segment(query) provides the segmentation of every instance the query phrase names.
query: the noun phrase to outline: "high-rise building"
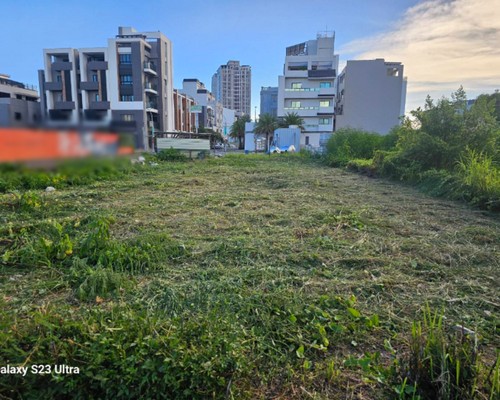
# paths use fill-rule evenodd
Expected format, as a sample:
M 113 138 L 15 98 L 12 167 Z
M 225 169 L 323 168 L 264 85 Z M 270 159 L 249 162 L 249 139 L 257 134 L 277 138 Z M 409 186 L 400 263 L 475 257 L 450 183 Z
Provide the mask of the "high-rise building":
M 261 87 L 260 96 L 260 115 L 269 114 L 277 118 L 278 100 L 278 87 Z
M 221 65 L 212 78 L 212 92 L 217 100 L 222 103 L 223 107 L 231 109 L 236 111 L 237 116 L 246 115 L 250 115 L 251 109 L 251 67 L 247 65 L 240 65 L 240 61 L 228 61 L 227 65 Z
M 9 126 L 13 127 L 38 125 L 41 119 L 39 98 L 38 93 L 35 87 L 11 80 L 9 75 L 0 74 L 0 126 Z
M 404 115 L 405 110 L 406 90 L 407 82 L 403 75 L 404 67 L 400 62 L 386 62 L 382 59 L 366 60 L 347 61 L 346 66 L 338 78 L 336 113 L 336 129 L 350 127 L 385 134 L 389 132 L 392 128 L 400 123 L 400 117 Z
M 103 48 L 59 49 L 44 49 L 44 70 L 39 71 L 39 78 L 42 97 L 41 101 L 48 124 L 57 125 L 87 125 L 91 126 L 110 125 L 122 132 L 126 131 L 134 134 L 136 145 L 142 148 L 151 148 L 154 131 L 170 131 L 174 129 L 172 54 L 172 45 L 169 39 L 160 32 L 138 32 L 130 27 L 119 27 L 118 36 L 108 40 L 108 46 Z
M 304 129 L 301 136 L 301 145 L 315 149 L 319 148 L 324 145 L 334 130 L 335 88 L 339 57 L 334 54 L 334 34 L 333 33 L 318 34 L 316 39 L 301 43 L 293 46 L 287 47 L 283 75 L 279 77 L 278 102 L 278 117 L 283 117 L 289 113 L 297 113 L 303 120 Z

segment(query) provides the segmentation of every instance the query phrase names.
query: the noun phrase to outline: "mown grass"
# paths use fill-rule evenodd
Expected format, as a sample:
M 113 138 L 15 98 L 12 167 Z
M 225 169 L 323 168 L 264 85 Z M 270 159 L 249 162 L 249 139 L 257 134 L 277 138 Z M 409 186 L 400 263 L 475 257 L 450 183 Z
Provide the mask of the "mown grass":
M 49 193 L 35 191 L 0 195 L 0 284 L 0 358 L 5 365 L 64 364 L 81 367 L 80 375 L 0 376 L 0 396 L 15 398 L 205 398 L 413 398 L 410 382 L 402 379 L 411 350 L 413 321 L 424 319 L 423 309 L 443 310 L 445 326 L 463 325 L 478 333 L 478 356 L 483 368 L 472 391 L 479 398 L 487 398 L 498 389 L 498 370 L 492 369 L 500 342 L 498 337 L 500 234 L 499 216 L 470 209 L 461 204 L 430 198 L 413 189 L 322 166 L 299 156 L 238 156 L 192 162 L 164 162 L 156 166 L 140 166 L 118 180 L 96 181 L 85 186 L 69 187 Z

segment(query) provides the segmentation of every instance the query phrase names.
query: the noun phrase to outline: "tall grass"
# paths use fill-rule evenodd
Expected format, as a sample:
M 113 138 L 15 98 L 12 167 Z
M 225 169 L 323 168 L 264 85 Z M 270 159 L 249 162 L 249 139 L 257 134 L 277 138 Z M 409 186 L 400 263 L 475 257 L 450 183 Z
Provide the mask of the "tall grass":
M 500 208 L 500 170 L 493 162 L 492 158 L 482 153 L 475 150 L 468 149 L 457 163 L 457 169 L 459 180 L 465 189 L 464 193 L 471 197 L 472 202 L 476 203 L 489 205 L 492 208 Z

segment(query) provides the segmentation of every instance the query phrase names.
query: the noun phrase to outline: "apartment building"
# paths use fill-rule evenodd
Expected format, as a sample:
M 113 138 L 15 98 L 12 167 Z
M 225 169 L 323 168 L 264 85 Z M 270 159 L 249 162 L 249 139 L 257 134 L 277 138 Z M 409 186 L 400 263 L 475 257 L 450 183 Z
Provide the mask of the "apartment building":
M 404 66 L 399 62 L 386 62 L 383 58 L 374 60 L 363 60 L 347 61 L 346 66 L 338 78 L 336 113 L 336 129 L 350 127 L 385 134 L 389 132 L 392 128 L 400 123 L 400 117 L 404 115 L 405 109 L 407 80 L 404 76 Z
M 0 74 L 0 126 L 9 127 L 35 126 L 40 123 L 41 117 L 39 98 L 38 93 L 35 87 L 12 80 L 9 75 L 4 74 Z
M 303 120 L 304 130 L 301 137 L 301 146 L 319 150 L 326 142 L 334 130 L 335 90 L 339 59 L 338 55 L 334 55 L 334 33 L 328 33 L 318 34 L 316 39 L 297 44 L 286 48 L 286 54 L 283 75 L 279 76 L 278 99 L 278 117 L 283 117 L 289 113 L 297 113 Z
M 240 65 L 240 61 L 230 60 L 226 65 L 222 65 L 218 68 L 216 73 L 212 76 L 212 92 L 217 100 L 222 103 L 223 107 L 235 110 L 237 116 L 250 115 L 251 111 L 251 67 L 248 65 Z
M 183 79 L 183 87 L 178 91 L 193 98 L 196 104 L 202 108 L 198 114 L 197 112 L 198 120 L 197 127 L 204 127 L 222 133 L 223 125 L 223 106 L 205 86 L 202 82 L 195 78 Z
M 278 87 L 261 87 L 260 96 L 260 115 L 269 114 L 277 118 L 278 102 Z
M 187 95 L 182 93 L 176 89 L 174 89 L 174 102 L 175 118 L 174 116 L 175 123 L 174 130 L 180 132 L 196 132 L 196 114 L 192 110 L 196 103 L 195 103 L 194 99 Z
M 152 148 L 152 141 L 155 131 L 170 131 L 174 129 L 174 119 L 172 57 L 172 45 L 169 39 L 160 32 L 138 32 L 132 27 L 119 27 L 117 36 L 108 40 L 107 47 L 97 48 L 84 48 L 44 49 L 44 69 L 38 72 L 42 97 L 41 103 L 48 124 L 61 126 L 72 125 L 109 127 L 118 131 L 134 134 L 136 146 L 147 149 Z

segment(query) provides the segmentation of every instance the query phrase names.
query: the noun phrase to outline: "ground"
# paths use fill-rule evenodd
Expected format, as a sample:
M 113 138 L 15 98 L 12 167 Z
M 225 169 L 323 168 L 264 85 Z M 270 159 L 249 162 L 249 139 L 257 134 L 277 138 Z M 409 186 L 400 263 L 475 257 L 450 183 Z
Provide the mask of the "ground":
M 124 375 L 131 389 L 149 394 L 162 378 L 166 387 L 165 396 L 184 398 L 386 398 L 393 396 L 399 382 L 385 370 L 406 353 L 413 320 L 421 320 L 425 305 L 444 314 L 447 326 L 461 325 L 478 332 L 483 365 L 493 365 L 500 342 L 498 334 L 500 241 L 500 219 L 497 215 L 473 209 L 464 204 L 432 198 L 400 183 L 366 177 L 289 155 L 263 156 L 234 155 L 218 159 L 139 166 L 120 179 L 38 194 L 43 206 L 18 208 L 12 194 L 0 196 L 1 245 L 18 261 L 0 264 L 0 298 L 4 364 L 57 363 L 80 367 L 79 377 L 56 377 L 12 377 L 0 384 L 0 396 L 19 398 L 38 386 L 72 385 L 84 393 L 103 393 L 111 399 L 126 395 L 115 390 Z M 18 255 L 42 225 L 57 221 L 73 242 L 72 248 L 46 262 Z M 140 250 L 115 258 L 109 249 L 104 261 L 94 254 L 76 260 L 90 226 L 86 221 L 90 215 L 109 218 L 110 242 Z M 88 278 L 81 279 L 80 259 L 94 267 L 98 262 L 112 271 L 119 283 L 114 288 L 89 290 Z M 100 373 L 105 368 L 122 370 L 121 375 Z M 24 240 L 16 241 L 24 226 L 28 230 Z M 139 381 L 140 375 L 152 375 L 150 382 Z M 175 383 L 166 382 L 165 374 L 172 376 Z

